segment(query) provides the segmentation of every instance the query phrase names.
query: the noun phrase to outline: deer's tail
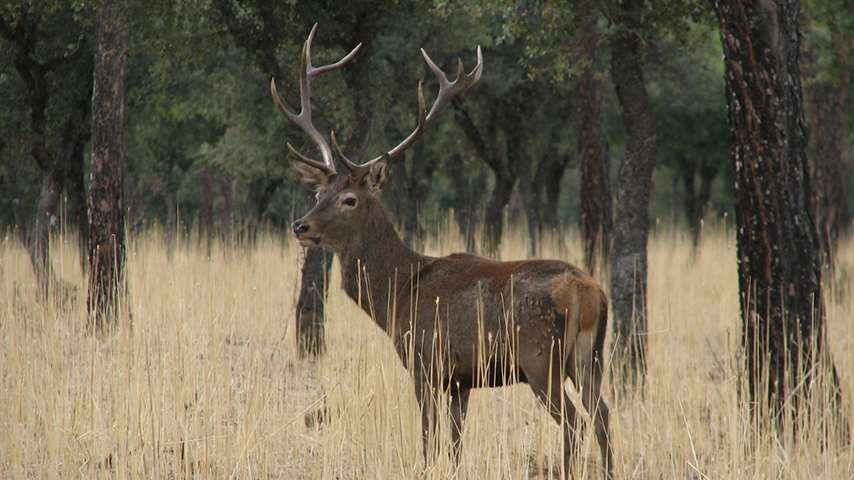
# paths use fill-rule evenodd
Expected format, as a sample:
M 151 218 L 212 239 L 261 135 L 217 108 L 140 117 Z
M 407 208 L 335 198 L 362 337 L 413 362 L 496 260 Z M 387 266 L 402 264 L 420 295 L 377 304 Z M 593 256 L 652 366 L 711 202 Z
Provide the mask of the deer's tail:
M 578 367 L 587 369 L 594 368 L 602 368 L 603 351 L 607 327 L 608 301 L 603 289 L 589 276 L 572 272 L 567 272 L 553 280 L 553 297 L 559 311 L 566 312 L 566 333 L 565 344 L 568 348 L 565 354 L 565 364 L 569 366 L 574 363 Z

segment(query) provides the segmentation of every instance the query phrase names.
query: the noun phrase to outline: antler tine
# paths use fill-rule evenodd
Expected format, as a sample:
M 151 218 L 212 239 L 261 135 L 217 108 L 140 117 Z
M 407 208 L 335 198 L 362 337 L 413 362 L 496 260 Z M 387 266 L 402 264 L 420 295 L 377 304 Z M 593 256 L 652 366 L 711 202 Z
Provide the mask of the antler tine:
M 423 94 L 422 86 L 419 82 L 418 92 L 419 112 L 418 123 L 414 131 L 398 145 L 383 155 L 359 167 L 363 169 L 388 154 L 389 159 L 393 159 L 401 154 L 423 135 L 432 125 L 444 109 L 453 98 L 469 89 L 480 80 L 482 74 L 483 60 L 481 47 L 477 47 L 477 63 L 470 73 L 466 74 L 464 69 L 462 60 L 459 60 L 459 68 L 457 77 L 454 82 L 449 82 L 445 73 L 434 63 L 423 49 L 421 51 L 424 58 L 439 83 L 439 94 L 427 114 Z
M 330 135 L 331 137 L 332 145 L 337 156 L 342 163 L 349 171 L 354 172 L 359 169 L 360 166 L 354 163 L 347 158 L 342 151 L 336 139 L 336 137 L 333 130 Z
M 316 23 L 312 28 L 307 39 L 304 44 L 301 57 L 300 88 L 300 113 L 297 115 L 288 110 L 280 98 L 276 88 L 275 79 L 271 79 L 271 93 L 278 108 L 290 122 L 301 129 L 315 144 L 320 150 L 323 162 L 315 161 L 299 153 L 292 145 L 288 144 L 289 151 L 299 160 L 324 171 L 330 175 L 336 173 L 330 146 L 313 124 L 311 114 L 311 80 L 316 76 L 341 67 L 353 58 L 363 45 L 359 43 L 350 53 L 340 60 L 334 63 L 320 67 L 313 67 L 311 63 L 311 47 L 317 27 Z
M 310 113 L 306 115 L 306 111 L 310 112 L 310 107 L 307 111 L 303 104 L 301 112 L 299 115 L 291 113 L 281 100 L 276 88 L 275 79 L 271 79 L 271 93 L 278 108 L 285 117 L 293 124 L 303 130 L 318 147 L 324 160 L 323 162 L 319 162 L 312 160 L 298 152 L 289 142 L 287 145 L 289 150 L 294 156 L 300 160 L 324 171 L 330 175 L 336 173 L 329 148 L 322 136 L 311 123 Z
M 307 164 L 324 171 L 331 175 L 337 172 L 333 168 L 330 172 L 328 164 L 323 162 L 319 162 L 308 157 L 302 154 L 289 142 L 286 145 L 291 155 L 292 155 L 299 160 Z

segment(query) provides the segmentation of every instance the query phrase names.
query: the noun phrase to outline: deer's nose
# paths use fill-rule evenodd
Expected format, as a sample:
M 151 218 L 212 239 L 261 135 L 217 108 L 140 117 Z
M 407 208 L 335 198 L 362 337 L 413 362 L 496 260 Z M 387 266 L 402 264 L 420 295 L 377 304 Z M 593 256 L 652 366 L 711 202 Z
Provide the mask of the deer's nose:
M 298 236 L 307 232 L 311 228 L 307 222 L 300 220 L 293 222 L 292 229 L 294 235 Z

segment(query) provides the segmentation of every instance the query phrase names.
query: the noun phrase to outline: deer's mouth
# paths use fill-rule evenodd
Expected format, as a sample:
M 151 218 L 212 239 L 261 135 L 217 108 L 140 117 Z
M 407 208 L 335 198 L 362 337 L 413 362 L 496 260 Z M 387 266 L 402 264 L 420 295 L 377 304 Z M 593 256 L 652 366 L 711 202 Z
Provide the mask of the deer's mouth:
M 296 238 L 300 246 L 308 248 L 310 247 L 314 247 L 320 244 L 321 237 L 303 236 L 297 236 Z

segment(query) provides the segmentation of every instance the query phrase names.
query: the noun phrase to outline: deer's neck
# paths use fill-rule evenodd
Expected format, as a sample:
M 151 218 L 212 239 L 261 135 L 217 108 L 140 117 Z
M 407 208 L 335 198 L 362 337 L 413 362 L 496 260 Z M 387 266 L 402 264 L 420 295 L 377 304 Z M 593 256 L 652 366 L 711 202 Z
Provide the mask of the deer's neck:
M 357 241 L 353 242 L 351 248 L 338 254 L 341 267 L 342 285 L 346 293 L 385 331 L 391 334 L 389 320 L 394 313 L 397 292 L 402 287 L 409 284 L 410 279 L 424 264 L 427 258 L 408 248 L 397 234 L 387 213 L 378 202 L 370 207 L 377 210 L 368 216 L 372 220 L 363 226 Z

